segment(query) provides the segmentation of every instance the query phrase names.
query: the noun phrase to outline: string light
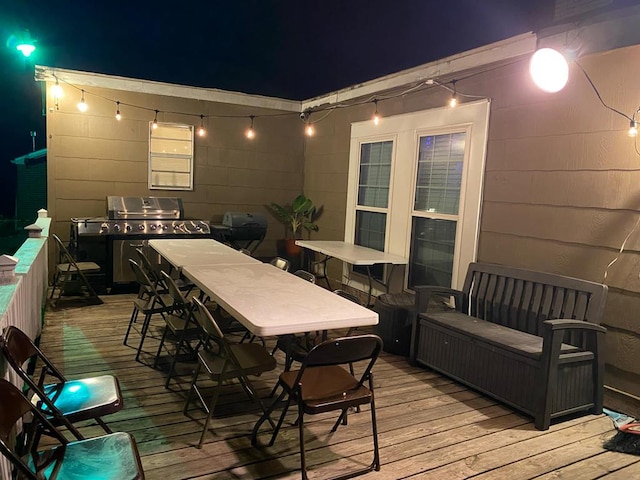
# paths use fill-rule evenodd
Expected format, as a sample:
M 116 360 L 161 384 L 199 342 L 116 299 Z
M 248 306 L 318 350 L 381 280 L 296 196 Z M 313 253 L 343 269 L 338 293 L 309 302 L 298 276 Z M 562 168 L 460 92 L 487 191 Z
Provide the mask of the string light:
M 64 93 L 62 88 L 59 83 L 58 79 L 56 77 L 56 83 L 52 86 L 51 91 L 51 93 L 54 99 L 56 110 L 59 110 L 59 102 L 60 98 L 62 98 Z
M 198 130 L 198 134 L 200 137 L 204 137 L 206 134 L 206 130 L 204 126 L 204 115 L 200 115 L 201 121 L 201 122 L 200 126 Z
M 85 112 L 88 110 L 88 106 L 86 102 L 85 103 L 84 90 L 81 90 L 81 99 L 79 103 L 78 102 L 77 107 L 79 111 L 84 113 Z
M 374 99 L 375 110 L 372 120 L 373 118 L 373 123 L 376 125 L 378 125 L 380 121 L 380 117 L 378 111 L 378 106 L 377 108 L 378 100 L 376 99 Z
M 637 120 L 636 122 L 633 118 L 630 122 L 630 127 L 628 131 L 628 136 L 634 138 L 632 137 L 636 137 L 638 134 L 638 129 Z
M 254 120 L 255 116 L 251 114 L 250 119 L 250 126 L 247 130 L 245 134 L 247 138 L 251 140 L 251 139 L 255 138 L 255 133 L 253 125 L 254 125 Z
M 152 124 L 152 128 L 155 129 L 159 128 L 158 127 L 157 117 L 159 112 L 158 110 L 155 110 L 155 114 L 154 119 Z
M 449 101 L 449 105 L 451 108 L 455 108 L 457 106 L 458 102 L 458 97 L 456 87 L 456 82 L 454 79 L 452 82 L 453 90 L 452 95 Z
M 121 119 L 121 115 L 119 107 L 120 103 L 119 101 L 116 101 L 116 112 L 115 117 L 117 121 L 120 121 Z

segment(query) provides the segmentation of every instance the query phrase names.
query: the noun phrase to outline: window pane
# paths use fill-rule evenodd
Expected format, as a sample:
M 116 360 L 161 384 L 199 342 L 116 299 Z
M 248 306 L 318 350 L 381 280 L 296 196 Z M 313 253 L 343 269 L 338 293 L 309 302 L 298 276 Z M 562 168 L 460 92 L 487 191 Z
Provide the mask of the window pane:
M 170 189 L 193 190 L 193 126 L 161 123 L 154 129 L 150 121 L 149 130 L 149 189 Z
M 375 249 L 384 252 L 386 224 L 386 214 L 376 212 L 356 211 L 356 220 L 355 244 Z M 382 279 L 384 266 L 381 263 L 370 267 L 371 274 L 373 278 Z M 358 266 L 354 266 L 353 271 L 363 274 L 367 273 L 366 267 Z
M 434 285 L 446 287 L 451 287 L 457 221 L 453 221 L 414 217 L 413 222 L 409 271 L 409 289 L 419 285 Z
M 366 143 L 361 145 L 358 196 L 358 205 L 363 206 L 371 206 L 383 208 L 387 208 L 388 204 L 390 176 L 393 145 L 393 141 L 386 141 L 384 142 Z
M 420 137 L 419 143 L 418 164 L 414 209 L 419 211 L 449 214 L 458 214 L 465 146 L 466 132 L 450 134 Z

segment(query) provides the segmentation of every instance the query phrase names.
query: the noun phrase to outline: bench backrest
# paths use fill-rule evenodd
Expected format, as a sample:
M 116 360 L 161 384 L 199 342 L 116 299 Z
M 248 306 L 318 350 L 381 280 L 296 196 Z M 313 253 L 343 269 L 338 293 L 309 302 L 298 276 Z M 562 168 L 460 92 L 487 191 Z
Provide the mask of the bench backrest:
M 582 320 L 598 324 L 602 321 L 607 291 L 607 285 L 560 275 L 500 265 L 475 263 L 469 265 L 463 289 L 466 301 L 462 308 L 464 312 L 476 317 L 535 335 L 541 335 L 542 322 L 551 319 L 567 319 Z

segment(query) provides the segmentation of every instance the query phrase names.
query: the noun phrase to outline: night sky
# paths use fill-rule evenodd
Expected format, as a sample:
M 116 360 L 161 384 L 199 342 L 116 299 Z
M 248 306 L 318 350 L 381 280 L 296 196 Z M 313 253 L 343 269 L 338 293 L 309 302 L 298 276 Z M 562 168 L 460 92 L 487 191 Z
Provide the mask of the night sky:
M 32 150 L 30 131 L 36 131 L 36 149 L 46 147 L 40 86 L 33 81 L 33 68 L 35 64 L 173 83 L 215 88 L 299 100 L 306 99 L 530 31 L 535 31 L 550 22 L 554 0 L 452 0 L 445 2 L 426 0 L 326 0 L 315 2 L 300 0 L 247 0 L 187 2 L 145 1 L 111 2 L 6 0 L 0 7 L 0 34 L 3 40 L 0 56 L 2 101 L 0 157 L 0 215 L 13 215 L 15 172 L 9 161 Z M 6 44 L 8 38 L 28 28 L 38 48 L 28 62 Z

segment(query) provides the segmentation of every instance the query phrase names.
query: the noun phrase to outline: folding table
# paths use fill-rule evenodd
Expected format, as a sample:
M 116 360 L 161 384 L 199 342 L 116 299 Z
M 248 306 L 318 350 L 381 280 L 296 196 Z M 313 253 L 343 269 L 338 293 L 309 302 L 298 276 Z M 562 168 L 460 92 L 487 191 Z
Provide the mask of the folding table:
M 199 239 L 155 239 L 149 240 L 149 246 L 164 258 L 174 268 L 180 271 L 187 265 L 243 264 L 258 264 L 262 263 L 257 259 L 236 250 L 213 239 Z
M 350 264 L 360 266 L 366 267 L 368 279 L 368 296 L 367 305 L 370 304 L 372 293 L 372 285 L 373 279 L 371 274 L 370 267 L 376 264 L 391 264 L 392 266 L 387 275 L 387 278 L 379 282 L 384 286 L 386 291 L 388 291 L 389 282 L 394 265 L 407 265 L 409 260 L 405 257 L 341 241 L 327 241 L 297 240 L 296 244 L 304 248 L 324 254 L 323 261 L 326 272 L 326 262 L 331 258 L 336 258 Z

